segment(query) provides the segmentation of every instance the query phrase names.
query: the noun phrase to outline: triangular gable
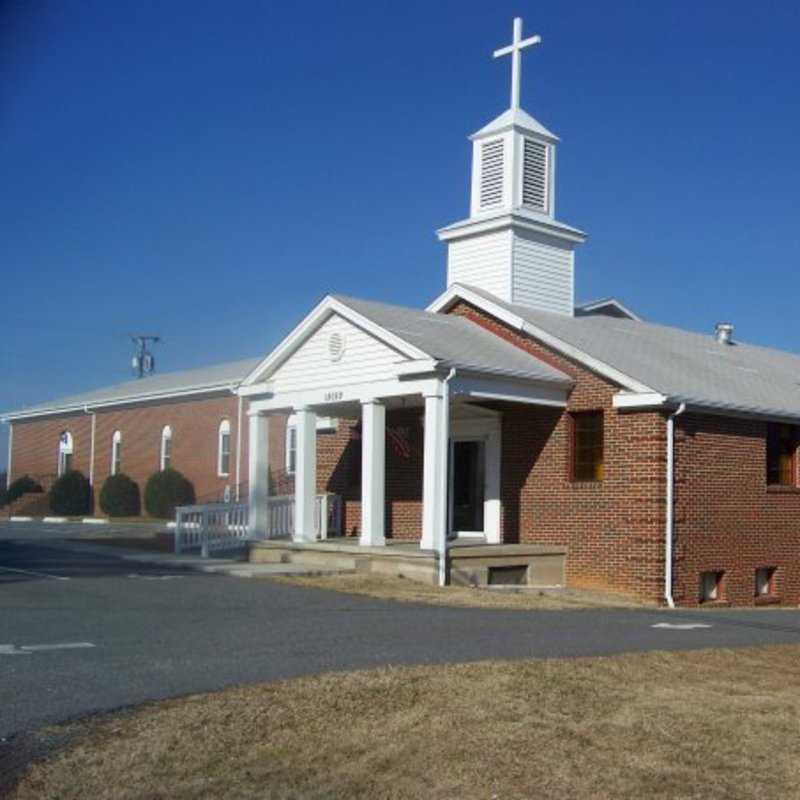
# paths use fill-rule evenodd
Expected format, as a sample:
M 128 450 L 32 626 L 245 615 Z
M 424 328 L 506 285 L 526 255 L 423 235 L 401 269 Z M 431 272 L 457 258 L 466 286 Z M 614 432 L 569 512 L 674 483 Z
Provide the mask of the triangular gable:
M 359 314 L 335 298 L 326 297 L 243 381 L 244 386 L 269 381 L 274 392 L 295 391 L 329 384 L 339 384 L 364 381 L 366 375 L 370 381 L 395 376 L 399 362 L 430 358 L 427 354 Z

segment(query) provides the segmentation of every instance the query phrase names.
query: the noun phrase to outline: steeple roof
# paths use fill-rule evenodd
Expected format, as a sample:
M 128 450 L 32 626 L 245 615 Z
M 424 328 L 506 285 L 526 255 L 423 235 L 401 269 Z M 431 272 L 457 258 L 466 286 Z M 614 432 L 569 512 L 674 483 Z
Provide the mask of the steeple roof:
M 521 108 L 510 108 L 468 138 L 473 139 L 482 138 L 488 135 L 497 134 L 516 127 L 539 136 L 553 142 L 558 142 L 559 138 Z

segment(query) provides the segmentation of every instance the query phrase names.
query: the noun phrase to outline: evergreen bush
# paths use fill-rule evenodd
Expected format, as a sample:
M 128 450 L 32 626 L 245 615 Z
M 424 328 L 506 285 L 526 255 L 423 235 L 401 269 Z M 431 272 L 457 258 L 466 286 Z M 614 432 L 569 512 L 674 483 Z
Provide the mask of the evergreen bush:
M 89 513 L 91 504 L 91 488 L 88 480 L 80 471 L 72 470 L 65 473 L 54 482 L 49 493 L 49 503 L 51 511 L 56 514 L 67 516 L 81 516 Z
M 118 474 L 109 476 L 104 483 L 100 492 L 99 503 L 101 510 L 110 517 L 120 517 L 139 516 L 141 509 L 141 502 L 139 485 L 123 472 Z
M 165 519 L 174 519 L 176 506 L 195 504 L 195 492 L 193 484 L 179 471 L 169 468 L 153 474 L 147 481 L 144 497 L 145 509 L 150 516 Z

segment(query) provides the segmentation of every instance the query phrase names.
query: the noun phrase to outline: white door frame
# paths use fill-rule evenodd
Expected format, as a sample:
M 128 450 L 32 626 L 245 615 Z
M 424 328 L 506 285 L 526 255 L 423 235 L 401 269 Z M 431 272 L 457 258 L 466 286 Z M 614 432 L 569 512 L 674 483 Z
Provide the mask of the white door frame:
M 501 418 L 499 412 L 470 406 L 455 407 L 450 425 L 448 493 L 448 534 L 466 538 L 484 535 L 488 544 L 499 544 L 501 540 L 501 475 Z M 452 531 L 453 509 L 453 482 L 452 459 L 453 445 L 454 441 L 482 441 L 484 445 L 484 531 Z

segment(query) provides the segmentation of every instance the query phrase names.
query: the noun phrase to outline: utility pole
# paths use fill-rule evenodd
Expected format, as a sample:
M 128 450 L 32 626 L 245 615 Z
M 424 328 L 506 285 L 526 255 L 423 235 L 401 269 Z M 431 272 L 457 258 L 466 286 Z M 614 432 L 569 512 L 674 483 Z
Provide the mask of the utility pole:
M 154 344 L 160 342 L 160 337 L 155 335 L 131 335 L 130 337 L 135 346 L 135 351 L 132 360 L 132 369 L 137 378 L 142 378 L 153 373 L 155 369 L 155 362 L 154 357 L 147 347 L 149 341 Z

